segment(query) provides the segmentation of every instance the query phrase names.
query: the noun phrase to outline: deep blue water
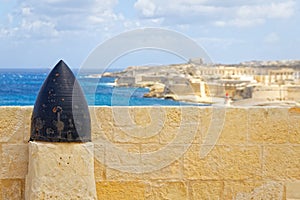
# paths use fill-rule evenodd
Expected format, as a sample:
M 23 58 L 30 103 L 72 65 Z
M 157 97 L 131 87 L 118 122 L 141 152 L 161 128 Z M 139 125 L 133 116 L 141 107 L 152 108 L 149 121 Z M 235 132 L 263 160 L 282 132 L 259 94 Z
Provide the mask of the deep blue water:
M 196 104 L 191 104 L 169 100 L 154 98 L 143 98 L 144 93 L 148 92 L 148 89 L 144 88 L 138 88 L 116 87 L 113 86 L 114 78 L 109 78 L 105 77 L 100 79 L 87 78 L 86 74 L 81 74 L 77 77 L 85 93 L 89 105 L 125 106 L 140 106 L 163 105 L 167 106 L 182 105 L 198 105 Z M 50 70 L 51 69 L 0 69 L 0 105 L 34 105 L 39 90 L 43 82 L 46 78 Z M 91 86 L 95 90 L 90 90 Z

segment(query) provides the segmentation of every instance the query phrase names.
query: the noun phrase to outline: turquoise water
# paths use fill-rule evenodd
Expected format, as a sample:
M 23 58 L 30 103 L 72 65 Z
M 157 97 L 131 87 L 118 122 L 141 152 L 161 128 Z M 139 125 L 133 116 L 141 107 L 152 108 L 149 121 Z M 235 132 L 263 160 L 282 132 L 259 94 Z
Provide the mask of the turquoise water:
M 143 95 L 149 90 L 145 88 L 119 87 L 113 87 L 114 78 L 105 77 L 100 79 L 88 78 L 84 75 L 82 75 L 77 77 L 85 93 L 86 98 L 89 105 L 94 105 L 101 106 L 99 105 L 114 106 L 167 106 L 190 105 L 200 105 L 198 104 L 192 104 L 156 98 L 144 98 Z M 38 93 L 41 86 L 49 73 L 50 69 L 0 69 L 0 105 L 4 106 L 13 105 L 15 106 L 34 105 Z M 85 89 L 90 87 L 95 88 L 94 90 Z

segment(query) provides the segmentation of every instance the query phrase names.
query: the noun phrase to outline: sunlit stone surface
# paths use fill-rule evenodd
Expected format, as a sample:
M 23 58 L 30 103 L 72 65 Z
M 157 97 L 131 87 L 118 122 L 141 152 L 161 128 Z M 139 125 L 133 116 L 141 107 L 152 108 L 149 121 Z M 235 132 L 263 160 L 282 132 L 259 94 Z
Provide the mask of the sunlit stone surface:
M 27 200 L 70 199 L 96 199 L 96 190 L 94 176 L 94 148 L 93 143 L 57 143 L 35 142 L 29 142 L 29 169 L 30 169 L 26 178 L 26 186 L 25 197 Z

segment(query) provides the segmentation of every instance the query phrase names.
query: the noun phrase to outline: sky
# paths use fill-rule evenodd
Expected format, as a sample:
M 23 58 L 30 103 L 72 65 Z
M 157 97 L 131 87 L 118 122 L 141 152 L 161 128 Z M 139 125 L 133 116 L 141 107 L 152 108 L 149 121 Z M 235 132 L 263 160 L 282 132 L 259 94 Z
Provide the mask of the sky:
M 194 41 L 205 50 L 214 63 L 236 63 L 253 60 L 300 60 L 300 2 L 296 0 L 125 0 L 8 0 L 0 0 L 0 68 L 32 68 L 51 67 L 62 58 L 70 66 L 74 68 L 80 67 L 95 48 L 104 42 L 127 31 L 148 27 L 165 29 L 177 32 L 184 35 Z M 149 64 L 164 64 L 184 62 L 176 56 L 159 51 L 152 51 L 142 50 L 128 54 L 117 60 L 114 64 L 123 67 L 130 65 Z

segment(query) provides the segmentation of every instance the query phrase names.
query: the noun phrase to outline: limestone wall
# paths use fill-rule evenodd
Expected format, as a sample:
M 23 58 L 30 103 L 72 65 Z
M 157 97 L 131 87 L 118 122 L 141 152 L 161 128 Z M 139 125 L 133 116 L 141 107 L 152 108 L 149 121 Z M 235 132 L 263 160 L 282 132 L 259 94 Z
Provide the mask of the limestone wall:
M 274 107 L 262 108 L 257 107 L 247 108 L 180 107 L 179 107 L 91 107 L 93 138 L 95 149 L 95 174 L 98 199 L 199 199 L 300 199 L 300 109 L 294 108 L 278 108 Z M 0 177 L 1 199 L 24 199 L 25 177 L 27 173 L 29 132 L 32 107 L 0 107 L 0 163 L 1 168 Z

